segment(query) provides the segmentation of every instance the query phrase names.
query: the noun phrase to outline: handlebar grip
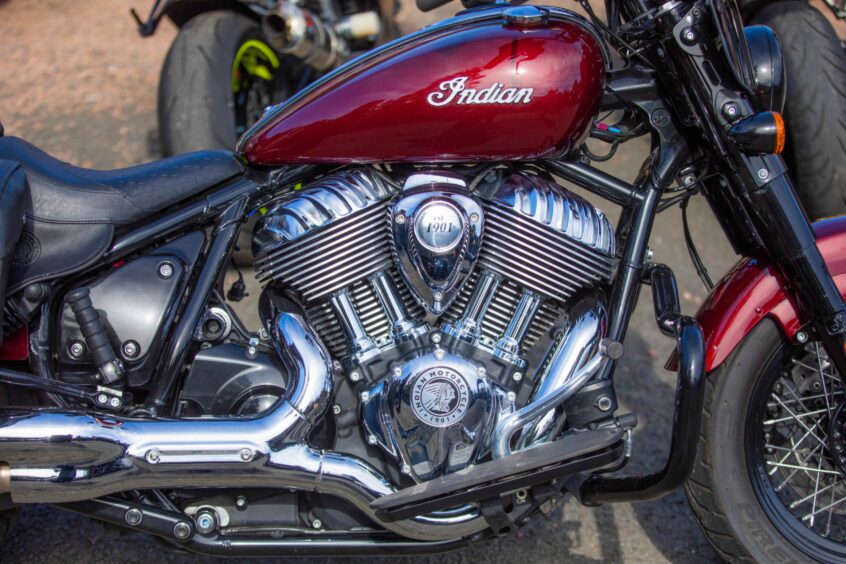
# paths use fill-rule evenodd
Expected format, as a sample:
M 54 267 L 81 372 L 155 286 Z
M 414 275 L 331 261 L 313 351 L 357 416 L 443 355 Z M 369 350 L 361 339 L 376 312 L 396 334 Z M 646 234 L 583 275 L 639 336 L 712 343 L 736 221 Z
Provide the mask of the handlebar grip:
M 453 0 L 416 0 L 416 4 L 419 10 L 426 12 L 436 9 L 451 2 Z

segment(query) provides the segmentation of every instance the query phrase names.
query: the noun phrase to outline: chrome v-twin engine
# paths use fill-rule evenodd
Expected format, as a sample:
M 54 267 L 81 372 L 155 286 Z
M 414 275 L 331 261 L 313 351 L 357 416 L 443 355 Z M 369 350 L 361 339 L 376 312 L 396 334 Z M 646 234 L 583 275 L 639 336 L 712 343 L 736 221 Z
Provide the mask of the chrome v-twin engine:
M 615 240 L 610 224 L 602 212 L 560 186 L 531 172 L 494 171 L 470 189 L 462 176 L 448 170 L 411 174 L 400 187 L 385 173 L 362 167 L 319 179 L 292 198 L 270 209 L 258 226 L 253 239 L 259 277 L 304 307 L 307 319 L 338 361 L 346 377 L 344 385 L 358 404 L 340 407 L 359 410 L 358 424 L 364 441 L 379 448 L 407 475 L 420 482 L 459 470 L 490 456 L 502 456 L 512 449 L 511 441 L 494 451 L 496 428 L 525 417 L 525 408 L 563 387 L 566 374 L 572 374 L 597 353 L 606 328 L 602 297 L 591 289 L 610 281 L 615 269 Z M 554 438 L 564 424 L 560 409 L 538 414 L 513 446 L 523 447 Z M 529 354 L 544 345 L 549 351 L 529 378 Z

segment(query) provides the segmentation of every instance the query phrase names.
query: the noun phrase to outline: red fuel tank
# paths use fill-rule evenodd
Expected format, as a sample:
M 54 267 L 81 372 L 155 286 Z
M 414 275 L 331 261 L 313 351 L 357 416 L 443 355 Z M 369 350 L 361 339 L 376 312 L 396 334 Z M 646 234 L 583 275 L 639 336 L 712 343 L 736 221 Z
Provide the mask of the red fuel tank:
M 588 22 L 576 14 L 561 9 L 518 6 L 471 11 L 391 42 L 345 64 L 284 104 L 272 109 L 239 140 L 238 151 L 256 165 L 303 163 L 449 162 L 489 160 L 524 160 L 553 157 L 576 149 L 588 132 L 597 113 L 605 82 L 606 54 L 598 36 Z

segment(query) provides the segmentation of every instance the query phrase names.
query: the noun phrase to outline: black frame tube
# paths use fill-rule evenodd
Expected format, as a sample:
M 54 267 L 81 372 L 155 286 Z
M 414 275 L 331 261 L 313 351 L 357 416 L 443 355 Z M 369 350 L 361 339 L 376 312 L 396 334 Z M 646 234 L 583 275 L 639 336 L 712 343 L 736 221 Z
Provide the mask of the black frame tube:
M 647 267 L 647 277 L 652 289 L 656 321 L 662 333 L 676 338 L 677 346 L 678 377 L 670 452 L 663 468 L 656 472 L 639 476 L 592 476 L 582 483 L 578 495 L 583 503 L 593 505 L 610 502 L 625 502 L 653 500 L 672 492 L 685 483 L 691 472 L 695 462 L 703 411 L 705 384 L 704 360 L 705 352 L 704 337 L 696 319 L 681 315 L 675 278 L 668 266 L 655 264 Z

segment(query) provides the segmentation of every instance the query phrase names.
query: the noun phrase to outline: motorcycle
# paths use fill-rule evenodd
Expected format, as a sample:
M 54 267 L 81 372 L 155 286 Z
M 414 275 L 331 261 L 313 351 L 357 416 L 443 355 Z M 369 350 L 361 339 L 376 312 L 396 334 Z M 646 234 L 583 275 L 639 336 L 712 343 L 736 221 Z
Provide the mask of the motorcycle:
M 779 153 L 784 149 L 784 75 L 779 43 L 768 27 L 744 27 L 733 0 L 609 1 L 607 21 L 548 6 L 466 3 L 462 13 L 353 59 L 267 113 L 241 137 L 235 152 L 203 151 L 117 171 L 91 171 L 61 163 L 21 139 L 0 136 L 0 295 L 3 306 L 0 448 L 3 530 L 21 504 L 50 503 L 120 527 L 150 533 L 179 548 L 218 556 L 414 554 L 443 551 L 510 533 L 571 495 L 585 505 L 655 499 L 684 486 L 705 535 L 725 559 L 828 561 L 846 558 L 843 517 L 846 338 L 844 311 L 846 217 L 809 224 Z M 620 474 L 633 450 L 636 414 L 619 412 L 613 377 L 639 288 L 650 286 L 659 331 L 677 345 L 668 365 L 678 376 L 670 449 L 665 465 L 644 476 Z M 659 211 L 686 204 L 700 193 L 708 200 L 742 262 L 718 283 L 695 318 L 682 314 L 672 270 L 650 260 L 646 243 Z M 230 307 L 221 280 L 239 231 L 252 215 L 259 217 L 251 240 L 256 272 L 265 285 L 258 303 L 263 329 L 251 334 Z M 633 184 L 590 165 L 610 158 L 617 146 L 649 134 L 653 148 Z M 623 209 L 617 225 L 567 186 L 578 186 Z M 686 243 L 705 284 L 712 285 L 686 229 Z
M 191 0 L 155 0 L 146 19 L 131 10 L 142 38 L 152 36 L 166 17 L 180 29 L 166 57 L 159 82 L 158 127 L 164 156 L 211 148 L 231 149 L 241 134 L 260 117 L 266 107 L 285 100 L 349 58 L 397 35 L 392 5 L 384 0 L 321 1 L 309 2 L 230 0 L 215 2 Z

